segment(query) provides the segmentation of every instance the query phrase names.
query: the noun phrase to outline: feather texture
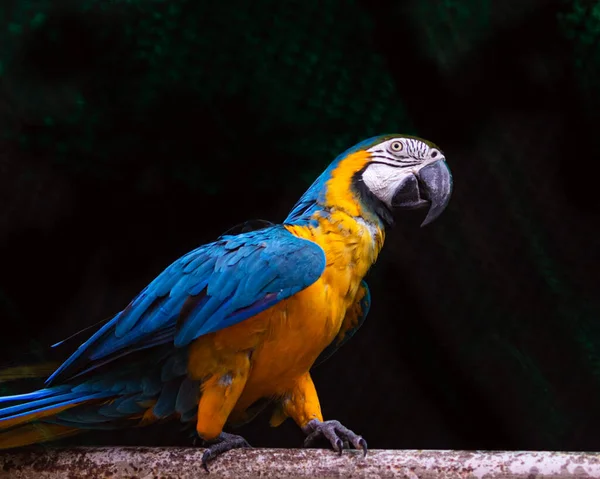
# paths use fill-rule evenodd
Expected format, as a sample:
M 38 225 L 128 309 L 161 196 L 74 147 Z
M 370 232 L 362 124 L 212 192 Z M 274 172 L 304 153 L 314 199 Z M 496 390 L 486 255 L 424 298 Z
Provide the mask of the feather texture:
M 88 340 L 49 377 L 45 384 L 51 385 L 76 374 L 85 366 L 85 371 L 89 372 L 106 363 L 105 358 L 121 357 L 125 354 L 162 344 L 171 343 L 178 347 L 184 347 L 199 336 L 214 332 L 240 322 L 301 291 L 319 278 L 325 267 L 325 254 L 317 244 L 292 235 L 280 225 L 233 236 L 222 236 L 218 241 L 200 247 L 174 262 L 153 281 L 122 311 L 100 329 Z M 201 296 L 186 315 L 181 314 L 186 301 Z

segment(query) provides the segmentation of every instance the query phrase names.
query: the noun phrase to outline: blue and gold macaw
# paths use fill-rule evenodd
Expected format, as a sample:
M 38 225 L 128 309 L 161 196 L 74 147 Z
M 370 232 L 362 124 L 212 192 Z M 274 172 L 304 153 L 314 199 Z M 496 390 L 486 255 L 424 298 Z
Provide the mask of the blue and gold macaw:
M 340 454 L 345 444 L 367 451 L 366 440 L 334 420 L 324 421 L 310 372 L 312 367 L 331 355 L 357 331 L 368 313 L 371 295 L 363 277 L 376 260 L 384 242 L 385 229 L 393 223 L 393 209 L 429 208 L 423 225 L 435 220 L 447 206 L 452 192 L 452 178 L 441 150 L 428 141 L 409 136 L 389 135 L 367 139 L 338 156 L 303 195 L 282 224 L 265 226 L 223 236 L 194 250 L 172 263 L 121 311 L 90 337 L 46 379 L 46 388 L 25 394 L 0 398 L 0 450 L 69 436 L 87 429 L 109 429 L 143 425 L 170 418 L 194 424 L 198 436 L 209 445 L 203 456 L 204 464 L 229 449 L 248 445 L 242 437 L 223 432 L 224 426 L 243 423 L 253 418 L 268 402 L 275 406 L 270 422 L 275 427 L 290 416 L 307 435 L 305 446 L 324 436 Z

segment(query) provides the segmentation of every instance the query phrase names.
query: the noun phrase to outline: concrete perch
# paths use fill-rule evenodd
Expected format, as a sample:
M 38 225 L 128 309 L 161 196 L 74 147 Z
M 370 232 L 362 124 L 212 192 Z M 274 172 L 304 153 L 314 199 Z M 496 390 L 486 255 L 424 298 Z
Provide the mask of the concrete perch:
M 361 452 L 345 451 L 341 457 L 329 450 L 309 449 L 257 449 L 231 451 L 211 464 L 209 478 L 255 478 L 386 478 L 401 477 L 410 479 L 451 478 L 505 479 L 522 478 L 600 478 L 600 453 L 538 452 L 477 452 L 453 451 L 374 450 L 363 460 Z M 76 477 L 107 478 L 196 478 L 208 475 L 201 466 L 202 448 L 83 448 L 57 449 L 36 447 L 25 450 L 0 452 L 0 478 L 29 479 Z

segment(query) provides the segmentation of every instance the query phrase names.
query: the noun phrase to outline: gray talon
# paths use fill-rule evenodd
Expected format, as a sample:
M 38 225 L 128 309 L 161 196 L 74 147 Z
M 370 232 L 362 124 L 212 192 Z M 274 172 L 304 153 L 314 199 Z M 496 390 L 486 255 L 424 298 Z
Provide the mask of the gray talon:
M 355 448 L 357 449 L 362 448 L 363 452 L 363 457 L 366 457 L 368 448 L 367 449 L 367 444 L 366 440 L 363 439 L 365 438 L 360 437 L 358 444 L 355 444 Z
M 365 457 L 367 453 L 367 443 L 363 438 L 344 426 L 338 420 L 331 420 L 322 422 L 316 419 L 312 419 L 303 429 L 307 436 L 304 442 L 304 447 L 310 447 L 319 438 L 323 437 L 328 440 L 334 450 L 341 455 L 344 449 L 348 449 L 352 445 L 355 449 L 363 451 Z
M 208 463 L 227 451 L 240 448 L 248 448 L 252 446 L 241 436 L 222 432 L 218 437 L 213 440 L 204 442 L 208 445 L 202 457 L 202 466 L 208 473 Z

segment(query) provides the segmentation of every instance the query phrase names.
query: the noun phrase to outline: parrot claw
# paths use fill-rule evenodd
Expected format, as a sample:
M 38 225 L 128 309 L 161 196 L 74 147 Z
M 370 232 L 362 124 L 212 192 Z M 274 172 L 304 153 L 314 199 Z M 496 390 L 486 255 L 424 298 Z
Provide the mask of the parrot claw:
M 322 422 L 316 419 L 312 419 L 306 426 L 302 428 L 307 436 L 304 442 L 304 447 L 309 447 L 313 445 L 318 438 L 324 437 L 331 445 L 335 451 L 342 455 L 343 449 L 348 448 L 351 443 L 355 449 L 363 451 L 363 456 L 367 456 L 367 445 L 366 440 L 344 426 L 338 420 L 331 420 Z
M 204 441 L 205 445 L 208 446 L 202 456 L 202 467 L 209 473 L 208 463 L 227 451 L 240 448 L 248 448 L 252 446 L 241 436 L 222 432 L 218 437 L 210 441 Z

